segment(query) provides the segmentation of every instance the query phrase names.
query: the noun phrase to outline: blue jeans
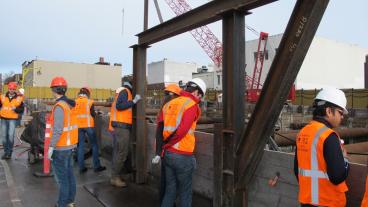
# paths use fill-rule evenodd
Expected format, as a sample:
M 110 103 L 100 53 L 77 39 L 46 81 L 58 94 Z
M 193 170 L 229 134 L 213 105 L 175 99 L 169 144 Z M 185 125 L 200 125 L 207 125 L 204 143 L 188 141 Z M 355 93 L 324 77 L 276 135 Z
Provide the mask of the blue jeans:
M 73 203 L 75 198 L 76 192 L 76 183 L 75 178 L 73 173 L 72 158 L 72 149 L 68 149 L 70 150 L 54 150 L 52 157 L 52 166 L 54 171 L 55 177 L 55 179 L 58 185 L 59 189 L 59 195 L 57 203 L 59 207 L 64 207 L 68 205 L 66 204 Z
M 94 169 L 96 169 L 100 167 L 99 152 L 97 142 L 96 133 L 95 128 L 79 128 L 78 131 L 78 161 L 79 169 L 81 170 L 85 167 L 84 162 L 84 152 L 85 136 L 86 133 L 88 137 L 92 148 L 93 163 Z
M 177 192 L 179 197 L 179 207 L 190 207 L 192 204 L 192 179 L 194 170 L 196 166 L 196 161 L 194 155 L 184 155 L 168 152 L 166 152 L 164 157 L 166 177 L 166 183 L 165 194 L 162 202 L 161 207 L 172 207 L 175 203 Z
M 15 120 L 1 119 L 1 137 L 5 154 L 11 156 L 13 150 L 14 138 L 16 124 L 17 120 Z

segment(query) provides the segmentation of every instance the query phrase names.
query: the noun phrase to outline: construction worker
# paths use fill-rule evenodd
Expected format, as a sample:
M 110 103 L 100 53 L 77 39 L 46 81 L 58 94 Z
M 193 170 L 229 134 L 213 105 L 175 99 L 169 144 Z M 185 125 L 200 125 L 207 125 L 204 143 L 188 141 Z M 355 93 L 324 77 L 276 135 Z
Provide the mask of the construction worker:
M 93 162 L 94 172 L 100 172 L 107 169 L 105 168 L 107 167 L 101 166 L 99 158 L 99 151 L 98 149 L 96 131 L 94 125 L 94 118 L 96 114 L 94 108 L 94 100 L 90 99 L 91 89 L 87 87 L 84 87 L 80 89 L 77 99 L 75 100 L 76 104 L 75 111 L 76 109 L 78 124 L 78 160 L 79 170 L 80 174 L 85 173 L 87 169 L 84 164 L 84 152 L 85 136 L 87 133 L 92 150 Z
M 17 95 L 16 91 L 17 87 L 17 82 L 9 82 L 8 85 L 8 91 L 5 95 L 1 95 L 0 103 L 1 131 L 1 137 L 3 145 L 4 153 L 0 159 L 11 159 L 13 149 L 15 129 L 19 115 L 19 114 L 23 113 L 24 109 L 23 99 Z
M 157 164 L 160 162 L 161 158 L 163 142 L 163 133 L 164 125 L 162 117 L 158 117 L 163 115 L 161 114 L 162 108 L 161 108 L 157 118 L 156 139 L 156 152 L 155 156 L 152 160 L 152 164 Z M 182 90 L 177 84 L 170 84 L 165 87 L 164 91 L 164 95 L 163 106 L 168 102 L 173 99 L 179 97 Z M 160 198 L 160 202 L 161 204 L 165 193 L 166 180 L 165 171 L 165 163 L 161 161 L 161 170 L 160 185 L 159 192 Z
M 194 133 L 196 125 L 201 113 L 199 106 L 201 100 L 204 96 L 206 92 L 206 86 L 203 80 L 198 78 L 194 78 L 186 84 L 185 90 L 181 92 L 179 97 L 173 99 L 164 105 L 162 112 L 164 126 L 163 133 L 163 138 L 165 143 L 163 147 L 164 153 L 165 171 L 166 181 L 165 194 L 161 206 L 164 207 L 172 207 L 175 202 L 177 193 L 179 197 L 179 206 L 184 207 L 192 206 L 192 178 L 194 170 L 196 166 L 196 161 L 193 154 L 195 147 L 195 138 Z
M 24 104 L 24 97 L 25 99 L 24 95 L 25 91 L 23 88 L 19 88 L 21 89 L 18 89 L 17 95 L 18 95 L 20 99 Z M 21 114 L 18 114 L 18 117 L 16 126 L 19 127 L 21 124 L 21 120 L 23 115 L 23 111 Z M 24 108 L 25 110 L 25 105 Z
M 121 178 L 120 173 L 121 172 L 130 150 L 130 138 L 132 123 L 132 108 L 142 97 L 138 94 L 135 95 L 134 100 L 132 97 L 132 86 L 130 82 L 124 82 L 123 87 L 119 87 L 116 91 L 115 97 L 111 107 L 110 117 L 109 124 L 109 130 L 112 131 L 113 139 L 113 156 L 111 177 L 110 181 L 111 185 L 118 187 L 126 187 L 127 185 L 125 181 Z
M 366 176 L 365 191 L 365 192 L 361 205 L 361 207 L 368 207 L 368 176 Z
M 62 77 L 54 77 L 51 82 L 51 90 L 56 102 L 52 109 L 50 118 L 51 120 L 51 130 L 50 134 L 51 138 L 50 145 L 48 152 L 48 158 L 53 161 L 51 162 L 59 189 L 59 194 L 57 204 L 58 207 L 70 207 L 75 206 L 76 184 L 72 166 L 72 152 L 77 147 L 78 139 L 78 130 L 76 113 L 74 108 L 75 104 L 74 100 L 68 99 L 65 95 L 67 88 L 67 81 Z
M 341 207 L 346 206 L 346 198 L 345 193 L 348 189 L 345 181 L 348 175 L 349 168 L 349 164 L 347 160 L 347 153 L 343 148 L 338 134 L 334 129 L 340 125 L 344 115 L 347 115 L 346 105 L 347 101 L 344 92 L 335 88 L 323 88 L 317 95 L 314 100 L 313 107 L 313 120 L 300 131 L 297 137 L 296 144 L 296 149 L 294 165 L 294 171 L 299 183 L 299 201 L 302 206 L 318 206 Z

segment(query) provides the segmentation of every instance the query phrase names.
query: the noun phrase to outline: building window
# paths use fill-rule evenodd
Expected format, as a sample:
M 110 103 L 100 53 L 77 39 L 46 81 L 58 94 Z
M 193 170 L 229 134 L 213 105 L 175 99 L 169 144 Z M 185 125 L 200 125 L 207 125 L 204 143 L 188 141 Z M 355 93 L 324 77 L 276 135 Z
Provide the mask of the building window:
M 221 76 L 219 75 L 217 75 L 217 79 L 218 85 L 221 85 Z

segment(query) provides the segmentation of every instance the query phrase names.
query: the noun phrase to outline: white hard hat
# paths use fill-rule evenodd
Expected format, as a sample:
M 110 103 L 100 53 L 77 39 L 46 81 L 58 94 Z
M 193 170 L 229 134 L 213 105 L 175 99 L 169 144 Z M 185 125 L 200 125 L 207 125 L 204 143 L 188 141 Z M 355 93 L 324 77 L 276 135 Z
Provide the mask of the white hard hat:
M 22 88 L 20 88 L 19 91 L 20 94 L 23 95 L 24 95 L 25 90 Z
M 348 112 L 346 108 L 347 100 L 345 95 L 343 91 L 336 88 L 328 87 L 329 88 L 324 88 L 319 92 L 315 98 L 315 100 L 321 100 L 329 102 L 336 105 L 340 107 L 344 110 L 344 114 L 348 114 Z
M 123 87 L 120 87 L 116 89 L 115 92 L 115 93 L 119 93 L 126 88 Z
M 130 88 L 131 90 L 132 88 L 132 86 L 130 82 L 126 81 L 123 83 L 123 86 L 126 86 Z
M 205 95 L 206 91 L 206 85 L 204 81 L 202 79 L 198 78 L 195 78 L 193 79 L 188 82 L 189 84 L 192 83 L 193 83 L 200 88 L 200 89 L 203 93 L 203 97 Z

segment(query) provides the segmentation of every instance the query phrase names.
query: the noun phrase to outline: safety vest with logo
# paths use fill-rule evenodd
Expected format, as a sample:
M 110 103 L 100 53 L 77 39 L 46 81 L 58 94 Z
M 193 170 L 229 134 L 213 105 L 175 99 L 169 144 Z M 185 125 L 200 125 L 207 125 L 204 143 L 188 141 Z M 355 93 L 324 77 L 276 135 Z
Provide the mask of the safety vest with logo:
M 94 101 L 84 96 L 80 96 L 75 100 L 76 104 L 75 109 L 77 114 L 78 126 L 78 128 L 87 128 L 94 127 L 94 119 L 91 115 L 90 111 Z
M 345 181 L 337 185 L 335 185 L 329 181 L 326 163 L 323 152 L 324 147 L 324 143 L 328 136 L 335 132 L 323 124 L 316 121 L 311 121 L 308 125 L 303 128 L 298 135 L 296 144 L 297 146 L 298 169 L 299 187 L 299 202 L 305 204 L 311 204 L 319 206 L 340 207 L 346 206 L 346 200 L 345 193 L 348 189 Z
M 116 107 L 117 100 L 120 93 L 119 94 L 115 94 L 114 100 L 111 107 L 109 125 L 109 130 L 113 132 L 113 128 L 111 124 L 114 120 L 114 122 L 119 122 L 131 125 L 132 123 L 132 108 L 130 108 L 123 110 L 117 110 Z M 129 89 L 126 88 L 122 89 L 126 91 L 128 96 L 127 98 L 128 101 L 132 101 L 132 95 Z
M 163 109 L 163 123 L 164 121 L 163 138 L 165 142 L 177 129 L 181 122 L 182 117 L 186 110 L 197 104 L 197 103 L 188 97 L 180 96 L 170 101 L 164 105 Z M 195 138 L 194 133 L 199 115 L 196 120 L 192 124 L 187 134 L 178 142 L 171 147 L 176 150 L 186 153 L 193 153 L 195 146 Z
M 14 98 L 10 101 L 9 97 L 8 97 L 5 95 L 1 95 L 1 100 L 2 106 L 0 111 L 0 115 L 2 118 L 13 119 L 18 119 L 18 114 L 13 110 L 17 107 L 21 105 L 22 101 L 19 97 Z
M 57 106 L 61 107 L 64 113 L 64 121 L 63 119 L 64 126 L 63 131 L 56 145 L 57 148 L 61 148 L 70 146 L 75 145 L 78 143 L 78 130 L 77 119 L 75 109 L 71 108 L 65 101 L 58 101 L 53 107 L 51 113 L 51 126 L 50 137 L 52 138 L 53 131 L 54 127 L 54 113 Z
M 368 207 L 368 176 L 366 176 L 366 185 L 365 192 L 361 205 L 361 207 Z

